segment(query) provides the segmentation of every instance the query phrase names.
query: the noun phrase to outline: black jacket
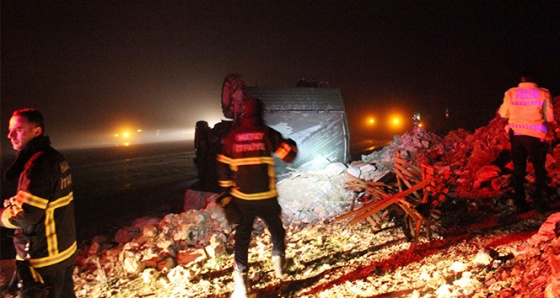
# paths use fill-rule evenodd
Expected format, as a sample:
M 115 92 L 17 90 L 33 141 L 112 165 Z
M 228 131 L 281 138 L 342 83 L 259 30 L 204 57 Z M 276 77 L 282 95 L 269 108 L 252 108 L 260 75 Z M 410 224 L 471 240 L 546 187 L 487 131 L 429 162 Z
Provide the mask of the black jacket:
M 263 124 L 260 118 L 242 118 L 238 127 L 234 128 L 222 141 L 222 153 L 217 156 L 218 166 L 219 183 L 223 190 L 240 199 L 249 200 L 260 200 L 273 198 L 278 196 L 276 186 L 275 163 L 271 153 L 273 153 L 283 161 L 290 162 L 294 159 L 297 153 L 296 143 L 290 139 L 284 139 L 279 132 Z
M 30 264 L 41 271 L 57 270 L 71 265 L 77 249 L 72 180 L 68 163 L 60 153 L 51 147 L 48 137 L 40 136 L 30 141 L 27 147 L 20 152 L 15 162 L 6 173 L 6 179 L 12 179 L 19 175 L 17 194 L 4 202 L 4 208 L 0 209 L 0 227 L 16 229 L 14 233 L 14 243 L 18 259 L 23 259 L 28 255 L 24 247 L 29 243 Z

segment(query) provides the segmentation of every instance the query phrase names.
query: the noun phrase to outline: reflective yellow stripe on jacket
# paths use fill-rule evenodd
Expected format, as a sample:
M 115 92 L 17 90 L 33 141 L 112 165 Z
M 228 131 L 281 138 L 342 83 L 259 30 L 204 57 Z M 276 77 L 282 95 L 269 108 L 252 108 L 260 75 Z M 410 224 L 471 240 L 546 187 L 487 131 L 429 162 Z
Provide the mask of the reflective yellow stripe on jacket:
M 230 158 L 224 155 L 220 154 L 217 158 L 218 161 L 229 165 L 230 169 L 234 172 L 237 172 L 240 167 L 251 165 L 260 165 L 264 164 L 268 165 L 267 172 L 269 179 L 269 190 L 265 192 L 253 193 L 245 193 L 240 191 L 233 180 L 220 180 L 219 183 L 221 187 L 231 187 L 230 194 L 235 197 L 247 200 L 257 200 L 273 198 L 279 196 L 276 187 L 276 175 L 274 167 L 275 163 L 274 158 L 270 156 L 240 158 Z
M 39 268 L 52 265 L 60 262 L 72 256 L 77 251 L 77 243 L 75 242 L 68 248 L 61 252 L 59 251 L 57 234 L 54 214 L 56 209 L 67 206 L 73 201 L 73 192 L 52 202 L 23 191 L 19 191 L 16 197 L 17 201 L 22 204 L 24 203 L 38 208 L 45 209 L 45 219 L 44 221 L 47 245 L 48 255 L 47 257 L 39 258 L 30 258 L 30 264 L 35 268 Z

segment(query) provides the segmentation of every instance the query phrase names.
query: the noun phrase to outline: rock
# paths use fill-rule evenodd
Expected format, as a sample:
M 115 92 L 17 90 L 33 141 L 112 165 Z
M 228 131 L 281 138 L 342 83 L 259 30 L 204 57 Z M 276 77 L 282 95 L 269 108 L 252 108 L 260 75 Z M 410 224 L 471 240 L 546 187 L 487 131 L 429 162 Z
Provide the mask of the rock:
M 552 213 L 547 219 L 541 226 L 537 234 L 533 235 L 528 241 L 531 245 L 538 245 L 538 243 L 550 241 L 552 239 L 557 237 L 556 232 L 557 223 L 560 223 L 560 212 L 556 213 Z
M 192 263 L 196 263 L 201 262 L 207 259 L 206 252 L 202 249 L 188 249 L 186 250 L 182 250 L 178 252 L 177 257 L 177 264 L 180 265 L 188 265 Z
M 95 255 L 106 249 L 107 249 L 113 246 L 112 242 L 111 241 L 108 237 L 104 236 L 95 236 L 92 240 L 89 251 L 88 252 L 89 255 Z
M 454 261 L 456 262 L 453 262 L 451 266 L 450 266 L 448 270 L 455 273 L 460 273 L 464 272 L 467 268 L 467 265 L 461 262 L 460 262 Z
M 154 283 L 157 279 L 159 275 L 159 273 L 156 269 L 152 268 L 148 268 L 142 272 L 142 281 L 147 284 L 149 284 Z
M 499 176 L 501 172 L 500 168 L 494 165 L 487 165 L 483 166 L 476 172 L 475 179 L 481 182 L 484 182 L 492 180 L 494 178 Z
M 148 239 L 151 238 L 155 237 L 158 233 L 158 229 L 155 225 L 149 224 L 147 225 L 145 225 L 142 229 L 142 236 Z
M 191 224 L 181 223 L 173 230 L 172 234 L 173 240 L 179 242 L 179 241 L 183 241 L 187 239 L 189 239 L 189 235 L 191 230 Z
M 201 210 L 205 208 L 210 201 L 214 201 L 218 196 L 218 194 L 207 192 L 198 191 L 187 189 L 184 195 L 183 211 L 196 210 Z
M 560 280 L 557 279 L 555 280 L 546 286 L 544 293 L 544 297 L 547 298 L 560 298 Z
M 172 268 L 167 275 L 167 277 L 171 283 L 180 283 L 185 281 L 186 280 L 190 281 L 194 279 L 200 272 L 199 268 L 195 266 L 188 267 L 182 266 L 177 266 L 173 268 Z
M 148 257 L 144 257 L 143 261 L 146 267 L 153 268 L 157 268 L 157 265 L 161 258 L 158 254 L 157 256 L 153 256 L 149 258 Z
M 140 233 L 138 229 L 134 229 L 128 226 L 127 226 L 120 228 L 116 233 L 114 237 L 114 241 L 118 243 L 125 243 L 129 242 L 134 238 L 141 234 Z
M 136 276 L 140 274 L 145 268 L 146 264 L 140 260 L 134 257 L 128 257 L 124 259 L 123 264 L 123 270 L 127 273 L 131 275 Z
M 156 246 L 160 249 L 164 250 L 168 248 L 169 246 L 174 244 L 174 243 L 173 239 L 168 236 L 164 234 L 159 234 L 156 238 Z
M 220 255 L 225 253 L 226 252 L 226 248 L 225 244 L 227 240 L 225 237 L 220 237 L 216 235 L 213 235 L 210 240 L 210 244 L 209 245 L 205 247 L 205 251 L 209 258 L 215 258 Z
M 560 281 L 560 257 L 554 254 L 549 254 L 549 262 L 551 269 L 551 273 L 554 278 Z
M 491 254 L 492 249 L 484 248 L 479 251 L 473 260 L 473 263 L 477 265 L 487 266 L 491 264 L 494 260 L 494 258 Z
M 161 272 L 162 271 L 166 270 L 166 271 L 176 266 L 176 263 L 174 259 L 170 257 L 167 257 L 157 262 L 157 270 Z

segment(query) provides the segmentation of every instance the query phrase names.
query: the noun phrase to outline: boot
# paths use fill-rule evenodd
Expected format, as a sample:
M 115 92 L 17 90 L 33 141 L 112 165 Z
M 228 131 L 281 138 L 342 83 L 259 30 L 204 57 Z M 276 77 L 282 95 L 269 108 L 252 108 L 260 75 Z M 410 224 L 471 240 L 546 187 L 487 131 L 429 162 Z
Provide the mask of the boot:
M 248 282 L 247 273 L 234 269 L 233 274 L 233 278 L 235 285 L 233 293 L 231 294 L 231 298 L 246 298 L 247 296 L 247 286 Z
M 287 266 L 287 263 L 284 255 L 273 255 L 272 257 L 273 267 L 275 272 L 275 276 L 280 279 L 283 275 Z

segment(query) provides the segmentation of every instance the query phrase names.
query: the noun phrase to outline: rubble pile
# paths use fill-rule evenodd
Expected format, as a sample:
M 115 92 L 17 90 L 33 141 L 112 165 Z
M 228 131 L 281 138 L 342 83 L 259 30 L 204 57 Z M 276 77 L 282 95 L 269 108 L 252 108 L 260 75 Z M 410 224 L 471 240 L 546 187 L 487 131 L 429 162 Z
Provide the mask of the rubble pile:
M 450 190 L 449 196 L 473 199 L 478 199 L 503 197 L 511 183 L 513 166 L 509 155 L 510 145 L 506 130 L 507 120 L 496 116 L 487 126 L 479 128 L 472 134 L 462 129 L 449 132 L 443 139 L 418 127 L 400 137 L 395 137 L 393 143 L 381 150 L 362 157 L 362 161 L 353 162 L 350 166 L 349 172 L 361 179 L 368 181 L 376 181 L 392 169 L 392 158 L 398 154 L 412 164 L 419 166 L 422 162 L 433 166 L 444 179 Z M 547 173 L 550 180 L 548 184 L 551 189 L 557 189 L 560 185 L 560 129 L 557 122 L 560 117 L 560 100 L 556 100 L 555 105 L 555 113 L 557 120 L 545 141 L 550 148 L 547 155 L 546 164 Z M 532 183 L 535 178 L 530 161 L 526 179 Z
M 332 163 L 319 170 L 295 170 L 286 178 L 278 183 L 279 201 L 283 208 L 283 220 L 292 230 L 311 224 L 323 225 L 325 221 L 349 211 L 353 196 L 352 192 L 344 189 L 347 173 L 368 181 L 377 181 L 393 170 L 393 157 L 397 155 L 416 165 L 427 163 L 433 166 L 445 179 L 453 192 L 448 195 L 472 198 L 480 198 L 502 196 L 508 188 L 511 177 L 511 164 L 507 155 L 509 144 L 505 129 L 506 121 L 497 117 L 486 126 L 478 129 L 472 134 L 462 129 L 451 132 L 444 138 L 417 127 L 402 136 L 396 136 L 390 145 L 348 165 Z M 214 203 L 217 194 L 191 192 L 186 193 L 185 209 L 191 209 L 180 214 L 169 214 L 162 219 L 146 218 L 137 220 L 131 226 L 120 229 L 111 241 L 102 237 L 94 239 L 87 250 L 83 250 L 78 262 L 78 284 L 84 293 L 102 297 L 112 279 L 142 279 L 145 284 L 162 283 L 170 284 L 179 279 L 191 280 L 200 278 L 204 267 L 211 263 L 219 263 L 228 250 L 227 245 L 231 244 L 232 228 L 227 224 L 223 210 Z M 551 187 L 558 187 L 560 168 L 560 146 L 557 141 L 560 132 L 557 128 L 548 140 L 549 144 L 554 147 L 547 159 L 547 169 L 552 180 Z M 263 222 L 257 221 L 255 225 L 258 235 L 265 230 Z M 267 244 L 259 242 L 256 249 L 263 254 Z M 496 289 L 500 284 L 497 280 L 491 287 Z M 105 281 L 91 285 L 90 280 Z M 532 179 L 533 173 L 529 169 L 528 180 Z
M 442 169 L 449 169 L 453 175 L 449 177 L 448 184 L 452 186 L 453 195 L 457 197 L 474 198 L 478 199 L 482 198 L 503 196 L 511 182 L 513 166 L 509 155 L 510 145 L 506 131 L 507 120 L 496 116 L 487 126 L 479 128 L 472 134 L 468 134 L 464 130 L 452 131 L 442 141 L 444 150 L 440 158 L 434 162 L 433 166 L 438 168 L 442 173 Z M 547 174 L 550 179 L 549 186 L 553 189 L 558 189 L 560 182 L 559 178 L 560 172 L 559 162 L 560 158 L 560 129 L 557 124 L 560 117 L 560 104 L 557 100 L 555 107 L 556 120 L 545 141 L 549 147 L 546 163 Z M 531 183 L 535 179 L 533 170 L 530 161 L 526 178 Z
M 512 252 L 515 257 L 502 265 L 495 271 L 490 272 L 484 281 L 484 286 L 476 289 L 474 297 L 489 297 L 489 295 L 500 297 L 513 297 L 519 295 L 526 297 L 546 297 L 559 297 L 560 291 L 560 213 L 554 213 L 547 218 L 536 234 L 520 245 Z M 488 266 L 492 266 L 492 263 L 487 263 Z
M 288 178 L 278 183 L 279 202 L 282 207 L 285 224 L 304 224 L 315 223 L 327 218 L 333 218 L 349 209 L 352 201 L 352 193 L 344 189 L 347 168 L 344 164 L 338 163 L 332 163 L 322 170 L 303 172 L 295 172 Z
M 442 140 L 445 150 L 438 161 L 434 162 L 434 167 L 448 170 L 453 174 L 449 176 L 448 184 L 453 186 L 452 191 L 454 196 L 470 198 L 480 198 L 495 197 L 501 195 L 511 180 L 511 171 L 512 167 L 508 156 L 510 145 L 505 128 L 508 120 L 495 117 L 487 126 L 477 129 L 473 134 L 469 134 L 462 130 L 452 131 Z
M 226 253 L 226 244 L 231 243 L 232 227 L 227 223 L 223 209 L 215 203 L 216 194 L 207 194 L 206 199 L 208 203 L 204 209 L 198 210 L 191 209 L 180 214 L 168 214 L 161 219 L 155 218 L 140 218 L 134 221 L 131 226 L 127 226 L 118 230 L 113 240 L 100 236 L 94 238 L 87 249 L 82 249 L 76 261 L 76 283 L 84 297 L 94 297 L 113 296 L 106 292 L 108 285 L 116 280 L 140 278 L 147 284 L 163 279 L 167 282 L 185 279 L 189 280 L 197 276 L 200 272 L 200 265 L 211 259 L 215 259 Z M 93 284 L 89 281 L 98 281 Z
M 414 165 L 418 166 L 423 163 L 433 166 L 441 177 L 445 177 L 444 181 L 450 189 L 449 195 L 456 197 L 479 198 L 500 196 L 508 186 L 511 179 L 511 164 L 502 163 L 508 159 L 509 141 L 504 128 L 508 120 L 496 118 L 491 121 L 488 126 L 477 129 L 473 135 L 462 129 L 451 131 L 444 139 L 435 134 L 416 127 L 411 131 L 399 137 L 395 137 L 393 143 L 381 150 L 362 157 L 361 161 L 352 162 L 348 171 L 354 176 L 367 181 L 376 181 L 393 170 L 393 158 L 397 154 Z

